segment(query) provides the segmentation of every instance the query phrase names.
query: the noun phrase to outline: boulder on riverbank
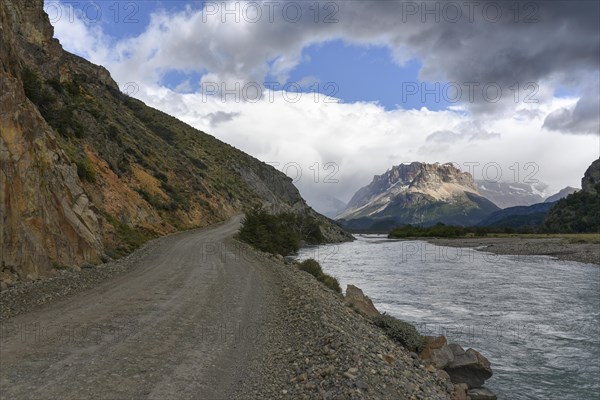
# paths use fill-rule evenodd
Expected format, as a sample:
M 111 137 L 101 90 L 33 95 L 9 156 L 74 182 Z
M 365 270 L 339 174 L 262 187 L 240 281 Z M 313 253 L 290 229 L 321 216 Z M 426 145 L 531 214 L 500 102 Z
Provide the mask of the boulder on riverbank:
M 493 375 L 489 361 L 482 355 L 474 349 L 464 350 L 460 345 L 453 343 L 448 344 L 445 336 L 424 336 L 424 344 L 419 356 L 426 364 L 431 365 L 438 369 L 444 370 L 449 376 L 454 385 L 453 400 L 465 400 L 469 398 L 472 400 L 496 400 L 496 396 L 489 389 L 482 387 L 484 381 Z
M 442 335 L 437 337 L 433 336 L 424 336 L 424 345 L 419 355 L 421 359 L 439 369 L 443 369 L 454 360 L 454 355 L 447 343 L 446 337 Z
M 375 307 L 373 303 L 369 297 L 365 295 L 361 289 L 353 285 L 347 285 L 346 293 L 345 298 L 345 302 L 362 314 L 368 317 L 372 317 L 380 315 L 379 311 Z
M 453 361 L 446 365 L 444 369 L 450 376 L 453 383 L 466 383 L 470 389 L 482 387 L 484 382 L 492 376 L 491 366 L 489 360 L 474 349 L 468 349 L 466 352 L 459 344 L 450 344 L 449 347 L 452 352 L 454 357 Z

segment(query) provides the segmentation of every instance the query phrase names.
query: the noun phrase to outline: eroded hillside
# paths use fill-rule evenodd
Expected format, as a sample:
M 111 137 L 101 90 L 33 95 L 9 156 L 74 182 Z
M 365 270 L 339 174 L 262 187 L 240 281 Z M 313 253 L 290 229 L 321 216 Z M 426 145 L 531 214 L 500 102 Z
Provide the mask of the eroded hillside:
M 225 219 L 250 207 L 263 206 L 273 211 L 291 211 L 311 214 L 319 219 L 321 229 L 329 241 L 343 240 L 348 237 L 337 227 L 308 207 L 288 177 L 269 166 L 205 133 L 199 131 L 122 93 L 106 69 L 65 51 L 53 36 L 53 28 L 43 10 L 43 1 L 10 0 L 0 3 L 0 131 L 0 192 L 2 277 L 6 280 L 32 278 L 51 273 L 56 268 L 99 262 L 107 256 L 116 257 L 132 251 L 149 238 L 185 229 L 206 226 Z

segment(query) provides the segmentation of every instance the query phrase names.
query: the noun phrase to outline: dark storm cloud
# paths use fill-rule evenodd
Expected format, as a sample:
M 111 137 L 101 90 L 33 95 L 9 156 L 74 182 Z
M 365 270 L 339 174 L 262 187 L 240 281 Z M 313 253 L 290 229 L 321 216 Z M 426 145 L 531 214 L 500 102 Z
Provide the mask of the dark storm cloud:
M 417 58 L 422 64 L 419 78 L 423 81 L 451 84 L 461 92 L 457 102 L 473 113 L 513 113 L 520 105 L 547 101 L 552 97 L 554 88 L 560 85 L 576 95 L 593 80 L 592 84 L 597 84 L 600 65 L 600 2 L 596 1 L 438 1 L 353 1 L 319 2 L 318 13 L 313 2 L 287 0 L 271 2 L 210 2 L 212 9 L 155 13 L 147 30 L 138 37 L 122 41 L 117 48 L 118 69 L 155 82 L 163 71 L 178 70 L 206 72 L 202 84 L 223 84 L 229 87 L 236 84 L 262 83 L 268 76 L 284 82 L 290 71 L 303 61 L 306 46 L 338 39 L 355 44 L 389 46 L 396 62 L 401 63 Z M 262 11 L 261 18 L 255 18 L 247 4 L 257 4 Z M 367 82 L 374 70 L 361 71 Z M 398 87 L 404 82 L 390 82 L 390 86 Z M 238 9 L 237 15 L 225 11 Z
M 481 10 L 489 3 L 501 6 L 503 18 L 496 22 L 480 16 L 472 23 L 464 19 L 457 23 L 430 24 L 409 38 L 409 44 L 419 52 L 425 63 L 423 74 L 432 76 L 443 74 L 460 82 L 496 82 L 502 85 L 509 85 L 515 82 L 539 81 L 553 74 L 569 75 L 578 69 L 598 69 L 600 53 L 599 2 L 582 1 L 506 2 L 482 1 Z M 526 3 L 534 5 L 528 12 L 533 19 L 527 23 L 524 13 Z M 515 3 L 521 8 L 521 14 L 515 22 L 514 13 Z
M 600 96 L 597 90 L 595 92 L 589 91 L 580 98 L 574 107 L 570 108 L 562 108 L 551 113 L 545 118 L 543 127 L 549 130 L 557 131 L 563 133 L 600 135 Z
M 241 114 L 237 112 L 232 112 L 216 111 L 218 112 L 211 113 L 205 116 L 209 119 L 210 126 L 215 127 L 225 122 L 229 122 Z
M 600 56 L 599 1 L 539 1 L 415 2 L 382 0 L 373 1 L 321 2 L 319 13 L 315 14 L 314 2 L 290 1 L 260 3 L 263 17 L 256 19 L 242 2 L 233 2 L 239 10 L 237 21 L 234 15 L 224 14 L 224 3 L 215 2 L 211 11 L 182 13 L 175 15 L 157 14 L 145 36 L 149 43 L 161 37 L 161 52 L 154 52 L 148 44 L 139 47 L 147 50 L 150 68 L 195 68 L 209 70 L 217 81 L 260 81 L 268 74 L 283 76 L 302 60 L 302 50 L 308 45 L 340 38 L 348 42 L 389 46 L 400 63 L 414 57 L 422 60 L 421 78 L 429 81 L 456 82 L 463 90 L 462 101 L 470 105 L 473 110 L 491 110 L 515 101 L 515 89 L 519 92 L 517 102 L 532 100 L 541 95 L 531 84 L 538 85 L 543 81 L 555 81 L 563 84 L 578 85 L 579 71 L 587 72 L 598 69 Z M 494 86 L 484 93 L 484 87 L 489 84 L 496 85 L 503 91 L 499 99 Z M 270 17 L 268 4 L 277 4 Z M 302 17 L 295 20 L 298 9 Z M 133 57 L 132 63 L 140 61 Z

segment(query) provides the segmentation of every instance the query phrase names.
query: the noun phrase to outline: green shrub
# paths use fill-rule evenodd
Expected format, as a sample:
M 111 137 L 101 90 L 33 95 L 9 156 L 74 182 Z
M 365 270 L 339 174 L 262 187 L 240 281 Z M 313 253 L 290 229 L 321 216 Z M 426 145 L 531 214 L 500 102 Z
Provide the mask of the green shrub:
M 272 215 L 262 210 L 252 210 L 246 213 L 241 230 L 238 235 L 239 239 L 262 251 L 268 252 L 274 254 L 288 255 L 296 253 L 300 246 L 300 236 L 285 222 L 288 218 L 284 214 L 276 215 Z
M 119 129 L 115 124 L 111 123 L 107 125 L 106 131 L 107 135 L 111 140 L 116 141 L 120 141 L 120 134 Z
M 106 213 L 104 215 L 108 222 L 114 227 L 116 235 L 122 244 L 113 249 L 107 249 L 106 253 L 112 258 L 117 259 L 136 250 L 148 241 L 153 236 L 141 229 L 132 227 L 122 222 L 110 214 Z
M 44 117 L 51 114 L 52 104 L 56 102 L 56 98 L 51 91 L 44 87 L 38 72 L 30 68 L 26 67 L 22 72 L 22 77 L 23 87 L 25 94 L 38 108 Z
M 23 86 L 25 94 L 33 103 L 37 105 L 41 99 L 42 93 L 42 85 L 40 77 L 36 71 L 28 67 L 23 69 L 21 79 L 22 77 Z
M 171 199 L 164 207 L 165 210 L 171 210 L 169 211 L 180 209 L 187 211 L 189 211 L 191 207 L 191 198 L 190 194 L 176 187 L 172 186 L 165 182 L 161 182 L 161 185 L 164 190 Z
M 420 226 L 406 225 L 396 228 L 389 233 L 388 238 L 404 238 L 427 237 L 447 238 L 466 237 L 481 237 L 496 233 L 532 233 L 537 231 L 536 226 L 524 226 L 516 228 L 512 227 L 497 227 L 459 226 L 446 225 L 442 223 L 437 223 L 436 225 L 424 227 Z M 518 216 L 519 220 L 522 221 L 524 217 Z
M 302 241 L 309 244 L 317 244 L 322 243 L 324 239 L 317 220 L 312 216 L 292 213 L 270 214 L 261 209 L 254 209 L 247 212 L 241 229 L 238 235 L 239 239 L 247 243 L 260 250 L 275 254 L 287 255 L 294 254 L 299 250 Z
M 341 294 L 342 290 L 338 281 L 336 278 L 330 275 L 324 273 L 321 278 L 320 281 L 326 286 L 333 290 L 337 293 Z
M 77 168 L 77 172 L 80 179 L 85 180 L 89 182 L 95 182 L 96 178 L 96 174 L 92 164 L 88 157 L 84 157 L 86 158 L 81 159 L 76 162 Z
M 424 339 L 413 325 L 384 313 L 382 314 L 371 318 L 376 326 L 380 327 L 390 338 L 397 342 L 410 351 L 419 352 L 424 344 Z
M 316 260 L 312 259 L 307 259 L 299 264 L 298 267 L 299 269 L 308 273 L 314 276 L 317 280 L 321 282 L 326 286 L 333 290 L 337 293 L 341 293 L 342 291 L 338 281 L 336 278 L 323 272 L 321 266 Z
M 312 259 L 307 259 L 299 264 L 298 267 L 301 270 L 307 272 L 312 275 L 318 278 L 319 276 L 323 274 L 323 273 L 322 269 L 320 265 L 316 260 Z

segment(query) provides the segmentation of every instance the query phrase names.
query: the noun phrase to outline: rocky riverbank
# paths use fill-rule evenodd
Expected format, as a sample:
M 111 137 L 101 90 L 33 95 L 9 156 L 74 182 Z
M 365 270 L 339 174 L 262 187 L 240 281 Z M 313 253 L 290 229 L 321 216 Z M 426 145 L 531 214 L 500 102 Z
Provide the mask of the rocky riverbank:
M 310 275 L 297 269 L 295 263 L 285 263 L 278 257 L 260 254 L 273 272 L 281 290 L 273 296 L 278 299 L 278 313 L 263 330 L 270 335 L 269 353 L 257 363 L 257 369 L 249 374 L 247 382 L 240 386 L 235 398 L 347 399 L 451 399 L 492 400 L 497 398 L 481 385 L 491 374 L 490 364 L 482 355 L 471 349 L 464 351 L 458 344 L 446 344 L 445 338 L 426 338 L 425 346 L 419 355 L 406 349 L 391 339 L 373 323 L 371 317 L 379 314 L 371 301 L 359 288 L 349 285 L 344 298 L 327 288 Z M 438 353 L 446 353 L 450 348 L 452 352 L 442 364 Z
M 488 237 L 484 238 L 428 238 L 422 239 L 436 245 L 452 247 L 469 248 L 475 248 L 495 254 L 511 255 L 516 257 L 530 255 L 546 255 L 562 260 L 575 261 L 585 263 L 600 264 L 600 244 L 588 242 L 580 242 L 564 238 L 538 238 L 516 237 L 507 237 L 499 238 Z

